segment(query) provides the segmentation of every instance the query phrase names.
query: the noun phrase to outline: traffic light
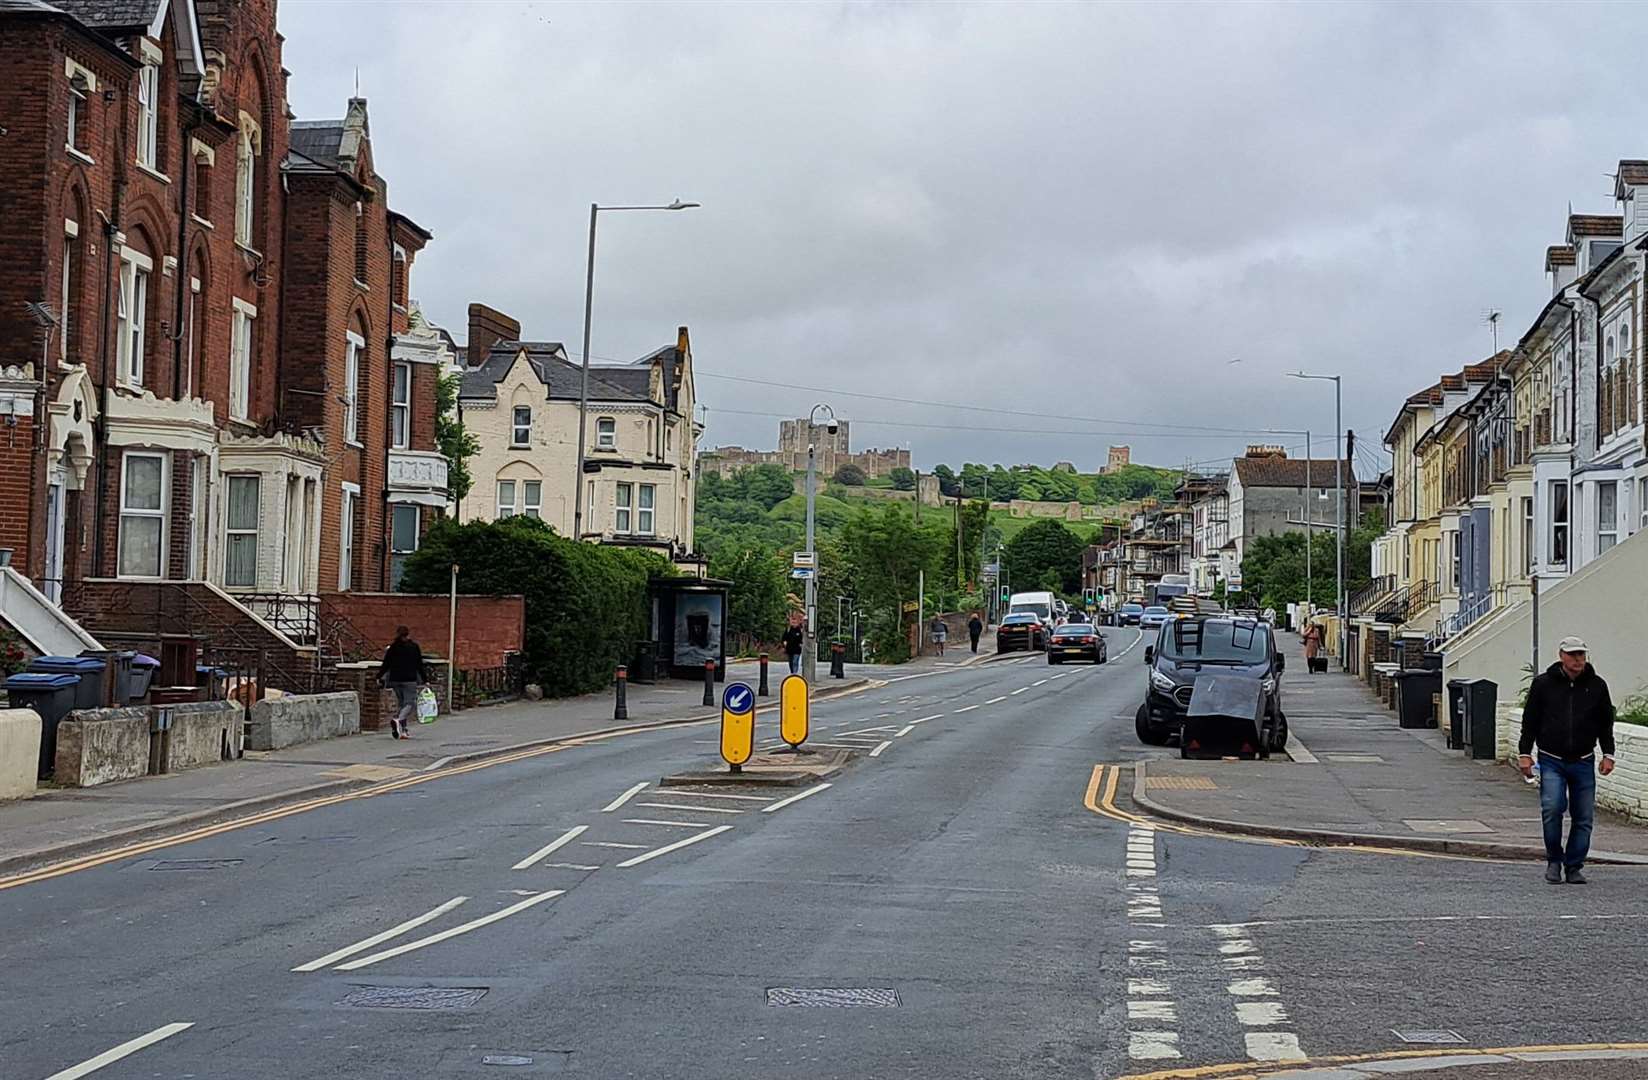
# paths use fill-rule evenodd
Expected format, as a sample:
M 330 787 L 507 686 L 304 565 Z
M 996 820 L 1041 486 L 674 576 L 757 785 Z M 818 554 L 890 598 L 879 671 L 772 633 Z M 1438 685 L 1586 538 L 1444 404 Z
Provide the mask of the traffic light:
M 1002 585 L 1000 588 L 1000 600 L 1001 604 L 1006 605 L 1010 599 L 1010 591 L 1008 585 Z
M 1090 608 L 1094 607 L 1096 603 L 1096 590 L 1092 588 L 1085 588 L 1083 598 L 1085 607 Z

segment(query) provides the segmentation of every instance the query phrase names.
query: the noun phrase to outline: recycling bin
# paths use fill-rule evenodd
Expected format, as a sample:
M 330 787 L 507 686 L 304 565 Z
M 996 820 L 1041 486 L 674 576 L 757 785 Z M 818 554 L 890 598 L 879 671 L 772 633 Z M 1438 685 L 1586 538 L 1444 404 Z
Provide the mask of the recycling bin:
M 160 665 L 160 661 L 146 654 L 135 654 L 131 661 L 131 670 L 126 701 L 138 701 L 147 696 L 151 682 Z
M 1396 681 L 1399 728 L 1433 728 L 1438 726 L 1438 722 L 1432 711 L 1432 698 L 1442 687 L 1442 672 L 1426 669 L 1405 669 L 1392 673 L 1391 677 Z
M 1461 683 L 1461 725 L 1462 745 L 1467 755 L 1474 759 L 1493 759 L 1497 752 L 1495 727 L 1497 698 L 1497 685 L 1492 680 L 1478 678 L 1454 681 Z
M 1444 652 L 1439 651 L 1427 650 L 1422 653 L 1422 661 L 1421 665 L 1424 669 L 1438 671 L 1443 669 Z
M 28 671 L 55 674 L 69 674 L 79 676 L 73 709 L 94 709 L 103 707 L 107 700 L 105 684 L 107 665 L 103 659 L 92 657 L 42 656 L 29 663 Z
M 195 670 L 195 685 L 207 689 L 207 700 L 215 701 L 224 699 L 228 673 L 226 669 L 210 665 L 197 664 Z
M 130 698 L 129 691 L 132 660 L 137 654 L 130 650 L 84 650 L 80 656 L 101 659 L 106 665 L 103 704 L 122 708 Z
M 4 683 L 10 708 L 32 708 L 42 719 L 38 769 L 38 779 L 46 779 L 53 773 L 58 726 L 64 717 L 75 708 L 75 699 L 80 679 L 79 675 L 44 672 L 23 672 L 9 676 Z

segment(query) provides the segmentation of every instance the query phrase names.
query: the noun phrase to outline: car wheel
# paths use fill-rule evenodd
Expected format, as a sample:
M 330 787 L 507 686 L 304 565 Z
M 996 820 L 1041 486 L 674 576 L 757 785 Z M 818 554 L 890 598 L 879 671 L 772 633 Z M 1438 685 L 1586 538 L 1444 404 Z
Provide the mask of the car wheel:
M 1050 666 L 1058 664 L 1060 661 L 1056 656 L 1049 654 L 1047 658 L 1047 661 Z
M 1143 744 L 1155 746 L 1165 745 L 1168 740 L 1168 734 L 1150 721 L 1148 706 L 1142 703 L 1135 716 L 1136 735 Z
M 1277 711 L 1271 746 L 1271 750 L 1278 752 L 1284 752 L 1288 739 L 1289 732 L 1285 714 Z

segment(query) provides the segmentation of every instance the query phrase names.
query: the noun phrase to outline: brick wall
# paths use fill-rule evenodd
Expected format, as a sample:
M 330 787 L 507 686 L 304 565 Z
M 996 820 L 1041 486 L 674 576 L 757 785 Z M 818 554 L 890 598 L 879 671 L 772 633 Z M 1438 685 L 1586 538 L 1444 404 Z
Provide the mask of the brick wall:
M 347 595 L 334 594 L 327 597 L 345 613 L 353 626 L 376 648 L 387 648 L 398 625 L 407 625 L 427 655 L 445 655 L 449 630 L 449 596 L 432 594 L 354 593 Z M 525 622 L 524 597 L 517 596 L 458 595 L 457 643 L 457 666 L 461 671 L 504 666 L 504 653 L 522 650 Z

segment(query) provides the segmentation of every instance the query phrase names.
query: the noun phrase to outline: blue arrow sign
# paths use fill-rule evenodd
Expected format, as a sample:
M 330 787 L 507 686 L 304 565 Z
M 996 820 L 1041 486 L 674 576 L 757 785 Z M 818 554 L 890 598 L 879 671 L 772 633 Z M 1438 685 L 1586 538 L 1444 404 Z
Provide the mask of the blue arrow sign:
M 745 714 L 753 710 L 755 696 L 752 690 L 748 685 L 740 683 L 731 683 L 725 688 L 723 696 L 723 707 L 725 711 L 737 715 Z

